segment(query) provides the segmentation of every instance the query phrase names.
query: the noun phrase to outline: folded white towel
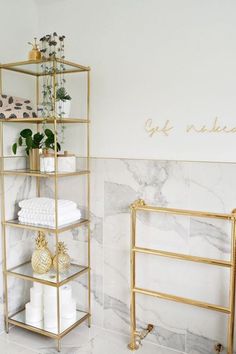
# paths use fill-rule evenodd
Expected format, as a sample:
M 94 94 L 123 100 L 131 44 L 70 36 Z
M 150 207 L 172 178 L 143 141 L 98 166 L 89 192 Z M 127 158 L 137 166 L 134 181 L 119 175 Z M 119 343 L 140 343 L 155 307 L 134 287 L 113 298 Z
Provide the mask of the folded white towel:
M 18 213 L 19 217 L 30 220 L 37 220 L 41 222 L 49 221 L 54 223 L 55 219 L 55 213 L 53 214 L 37 213 L 30 213 L 24 210 L 22 210 Z M 80 219 L 81 217 L 81 213 L 79 209 L 75 209 L 74 211 L 68 212 L 58 214 L 58 221 L 59 219 L 62 223 L 64 220 L 71 219 Z
M 56 226 L 55 218 L 49 219 L 51 218 L 46 219 L 43 217 L 40 218 L 39 216 L 31 217 L 21 217 L 20 215 L 19 220 L 19 221 L 26 224 L 39 225 L 44 226 L 48 226 L 53 228 L 57 227 Z M 60 227 L 64 225 L 72 223 L 79 220 L 81 218 L 81 214 L 79 210 L 78 209 L 78 213 L 74 213 L 73 215 L 62 218 L 58 218 L 58 227 Z
M 51 213 L 55 212 L 55 200 L 52 198 L 41 197 L 38 197 L 34 198 L 28 199 L 20 201 L 18 205 L 22 208 L 43 212 L 51 212 Z M 70 200 L 58 199 L 57 206 L 58 204 L 58 212 L 64 211 L 68 209 L 68 208 L 72 208 L 76 209 L 77 207 L 76 203 Z
M 54 218 L 55 216 L 55 210 L 52 212 L 44 212 L 32 209 L 24 208 L 23 208 L 18 212 L 18 216 L 25 217 L 36 217 L 40 216 L 47 218 Z M 58 218 L 61 218 L 73 215 L 74 213 L 78 213 L 78 211 L 79 209 L 72 207 L 74 208 L 68 208 L 65 210 L 60 210 L 57 212 Z

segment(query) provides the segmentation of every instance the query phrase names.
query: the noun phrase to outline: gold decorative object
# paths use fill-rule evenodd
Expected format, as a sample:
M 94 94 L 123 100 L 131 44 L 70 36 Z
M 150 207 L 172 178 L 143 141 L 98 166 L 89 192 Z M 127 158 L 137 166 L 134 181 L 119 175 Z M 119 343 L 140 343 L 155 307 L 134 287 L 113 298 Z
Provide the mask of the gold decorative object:
M 236 271 L 236 208 L 230 214 L 222 213 L 216 213 L 204 211 L 200 211 L 188 210 L 147 205 L 144 200 L 139 199 L 133 202 L 130 207 L 131 217 L 131 237 L 130 270 L 130 340 L 128 348 L 133 351 L 139 348 L 142 341 L 153 329 L 153 325 L 149 324 L 146 329 L 141 332 L 137 330 L 136 311 L 136 295 L 140 294 L 151 297 L 190 305 L 226 314 L 228 315 L 227 354 L 233 354 L 234 350 L 234 323 L 236 288 L 236 279 L 235 275 Z M 137 225 L 137 213 L 138 211 L 175 215 L 180 215 L 188 217 L 203 218 L 212 218 L 221 219 L 227 221 L 231 224 L 231 252 L 229 260 L 225 260 L 206 257 L 195 256 L 182 253 L 171 252 L 158 249 L 154 249 L 142 247 L 136 245 Z M 136 283 L 136 256 L 138 253 L 180 260 L 194 262 L 214 266 L 227 268 L 230 270 L 229 301 L 228 305 L 224 306 L 207 302 L 157 291 L 150 289 L 138 287 Z M 222 346 L 219 342 L 215 347 L 215 351 L 222 352 Z
M 39 171 L 40 167 L 40 158 L 39 149 L 31 149 L 29 152 L 29 167 L 31 171 Z
M 36 239 L 36 250 L 33 252 L 31 260 L 33 271 L 39 274 L 43 274 L 47 273 L 50 269 L 52 265 L 52 257 L 50 252 L 48 248 L 47 247 L 48 242 L 46 240 L 45 235 L 43 232 L 39 232 L 39 234 L 37 238 Z
M 66 270 L 70 268 L 70 257 L 67 252 L 67 248 L 64 242 L 58 242 L 58 256 L 56 255 L 54 256 L 53 261 L 53 266 L 57 271 L 57 265 L 58 263 L 58 268 L 60 273 L 62 273 L 66 271 Z
M 32 45 L 32 50 L 30 51 L 28 56 L 29 60 L 40 60 L 41 58 L 41 53 L 39 49 L 39 46 L 36 41 L 37 41 L 37 40 L 36 36 L 34 39 L 34 43 L 28 42 L 28 44 Z
M 134 209 L 138 207 L 145 206 L 145 201 L 143 199 L 139 199 L 135 201 L 130 205 L 130 209 Z
M 70 257 L 67 252 L 67 248 L 64 242 L 58 242 L 58 256 L 56 255 L 54 256 L 53 261 L 53 266 L 55 270 L 57 270 L 57 266 L 58 264 L 59 271 L 60 273 L 64 272 L 69 269 L 71 261 Z

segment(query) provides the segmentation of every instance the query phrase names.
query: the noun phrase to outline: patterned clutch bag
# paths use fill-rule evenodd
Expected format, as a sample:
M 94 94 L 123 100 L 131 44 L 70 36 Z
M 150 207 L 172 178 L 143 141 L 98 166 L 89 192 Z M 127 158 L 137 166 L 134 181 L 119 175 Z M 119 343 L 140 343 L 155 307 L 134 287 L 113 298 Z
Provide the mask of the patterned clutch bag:
M 36 112 L 34 111 L 30 100 L 18 97 L 11 96 L 7 95 L 0 95 L 0 118 L 30 118 L 36 118 L 37 116 Z

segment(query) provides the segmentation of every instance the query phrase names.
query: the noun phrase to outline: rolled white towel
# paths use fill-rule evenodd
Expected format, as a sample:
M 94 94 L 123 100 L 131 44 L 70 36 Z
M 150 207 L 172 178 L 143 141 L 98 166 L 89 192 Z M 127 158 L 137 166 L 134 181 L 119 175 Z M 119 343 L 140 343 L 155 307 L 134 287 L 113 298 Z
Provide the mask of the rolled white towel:
M 28 199 L 20 201 L 18 205 L 22 208 L 39 211 L 46 212 L 53 212 L 55 209 L 55 199 L 51 198 L 41 197 L 38 197 L 34 198 Z M 58 204 L 58 212 L 67 210 L 69 208 L 73 208 L 73 206 L 76 210 L 77 206 L 76 203 L 70 200 L 58 199 L 57 206 Z

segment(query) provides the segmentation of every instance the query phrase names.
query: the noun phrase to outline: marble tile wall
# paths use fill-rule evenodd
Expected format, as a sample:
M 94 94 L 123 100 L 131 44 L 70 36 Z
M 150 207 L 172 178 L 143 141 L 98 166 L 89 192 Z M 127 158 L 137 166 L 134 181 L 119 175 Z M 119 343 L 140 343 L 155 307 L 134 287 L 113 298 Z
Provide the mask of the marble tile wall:
M 96 171 L 99 171 L 99 183 L 94 185 L 92 193 L 93 199 L 96 203 L 96 212 L 92 203 L 93 214 L 104 212 L 103 223 L 103 327 L 125 334 L 129 330 L 129 204 L 137 198 L 142 198 L 148 203 L 163 206 L 221 212 L 229 212 L 236 206 L 236 192 L 233 188 L 236 171 L 236 165 L 230 164 L 164 161 L 140 160 L 105 159 L 93 161 L 94 172 L 92 178 L 96 181 Z M 137 296 L 137 312 L 139 328 L 150 322 L 155 324 L 155 331 L 147 340 L 188 353 L 212 353 L 213 343 L 220 342 L 226 345 L 227 316 L 209 311 L 141 296 Z M 230 226 L 227 222 L 211 219 L 199 219 L 174 216 L 165 216 L 154 214 L 138 213 L 138 245 L 197 255 L 208 256 L 216 258 L 228 259 L 230 248 Z M 137 261 L 137 285 L 149 288 L 223 305 L 227 305 L 229 276 L 228 271 L 224 269 L 149 256 L 139 255 Z M 104 204 L 100 201 L 104 193 Z M 100 196 L 96 196 L 97 190 Z
M 129 265 L 130 227 L 129 204 L 138 198 L 143 198 L 147 203 L 163 206 L 220 212 L 229 212 L 236 207 L 236 189 L 233 188 L 236 177 L 236 164 L 140 160 L 114 159 L 92 159 L 91 194 L 92 239 L 91 244 L 92 282 L 92 301 L 93 323 L 106 329 L 125 334 L 129 333 Z M 151 321 L 155 326 L 155 331 L 146 340 L 180 351 L 193 354 L 212 353 L 213 344 L 217 342 L 226 343 L 227 316 L 206 310 L 141 296 L 137 297 L 137 309 L 138 327 L 141 328 Z M 228 259 L 230 250 L 230 226 L 227 222 L 211 219 L 200 219 L 142 213 L 138 213 L 138 244 L 142 246 L 217 258 Z M 209 266 L 170 260 L 158 257 L 138 255 L 137 263 L 138 271 L 137 282 L 140 286 L 220 304 L 227 305 L 228 271 Z M 8 181 L 6 188 L 10 218 L 16 213 L 15 197 L 18 201 L 34 193 L 34 185 L 30 179 L 25 180 L 19 177 Z M 22 232 L 12 233 L 9 246 L 10 262 L 18 262 L 32 250 L 34 234 Z M 73 257 L 85 262 L 86 230 L 77 229 L 62 236 L 68 245 Z M 86 195 L 83 193 L 85 181 L 81 180 L 76 189 L 71 187 L 72 183 L 67 178 L 60 181 L 60 197 L 73 198 L 84 211 Z M 79 306 L 86 305 L 87 277 L 81 277 L 74 284 Z M 27 297 L 27 286 L 13 283 L 14 289 L 12 308 L 20 307 L 20 296 L 17 301 L 16 290 L 19 295 L 23 288 Z M 53 195 L 53 186 L 45 180 L 42 186 L 43 195 Z M 2 309 L 3 298 L 1 287 L 0 298 L 0 328 L 3 328 Z M 24 244 L 24 252 L 20 251 Z

